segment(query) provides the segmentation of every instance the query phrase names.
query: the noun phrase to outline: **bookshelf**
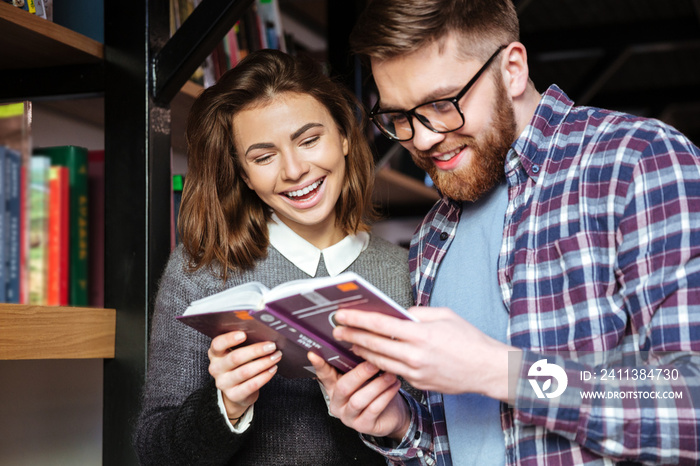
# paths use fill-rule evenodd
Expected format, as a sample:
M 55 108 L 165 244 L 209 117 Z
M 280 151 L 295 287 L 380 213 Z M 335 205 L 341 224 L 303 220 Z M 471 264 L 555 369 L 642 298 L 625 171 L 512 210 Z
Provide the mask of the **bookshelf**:
M 0 337 L 0 360 L 33 359 L 114 358 L 114 324 L 116 313 L 114 309 L 69 308 L 0 304 L 0 328 L 4 329 Z M 0 2 L 0 27 L 5 45 L 0 51 L 0 68 L 14 70 L 85 64 L 101 64 L 105 56 L 102 44 L 48 21 L 44 20 L 3 2 Z M 42 341 L 42 345 L 36 345 L 35 341 Z
M 14 69 L 43 68 L 57 66 L 88 64 L 101 64 L 104 58 L 104 49 L 103 44 L 56 24 L 37 17 L 3 2 L 0 2 L 0 31 L 2 31 L 4 45 L 0 50 L 0 69 Z
M 114 358 L 114 332 L 115 311 L 110 309 L 68 308 L 0 304 L 0 354 L 2 360 L 35 359 Z M 32 69 L 57 66 L 88 64 L 102 64 L 104 53 L 102 44 L 48 21 L 44 20 L 3 2 L 0 2 L 0 28 L 5 46 L 0 49 L 0 69 Z M 42 345 L 36 345 L 35 341 L 42 341 Z

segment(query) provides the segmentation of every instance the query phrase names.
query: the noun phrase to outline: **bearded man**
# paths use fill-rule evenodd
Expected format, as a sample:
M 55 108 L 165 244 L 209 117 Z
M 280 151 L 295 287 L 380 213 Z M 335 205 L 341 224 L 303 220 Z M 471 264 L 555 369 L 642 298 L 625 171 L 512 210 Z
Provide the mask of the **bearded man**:
M 621 461 L 673 464 L 699 464 L 700 451 L 700 150 L 676 130 L 660 122 L 608 110 L 577 106 L 554 84 L 540 95 L 529 77 L 525 45 L 519 42 L 518 18 L 510 0 L 372 0 L 353 31 L 352 42 L 356 52 L 368 58 L 380 97 L 369 116 L 384 135 L 402 144 L 433 179 L 442 196 L 417 229 L 409 254 L 418 323 L 353 311 L 337 312 L 336 338 L 353 343 L 355 351 L 369 362 L 342 376 L 317 360 L 313 363 L 330 399 L 330 412 L 364 435 L 365 441 L 395 464 L 610 464 Z M 402 376 L 413 386 L 426 391 L 425 403 L 400 393 L 390 374 Z M 388 376 L 371 378 L 380 369 Z

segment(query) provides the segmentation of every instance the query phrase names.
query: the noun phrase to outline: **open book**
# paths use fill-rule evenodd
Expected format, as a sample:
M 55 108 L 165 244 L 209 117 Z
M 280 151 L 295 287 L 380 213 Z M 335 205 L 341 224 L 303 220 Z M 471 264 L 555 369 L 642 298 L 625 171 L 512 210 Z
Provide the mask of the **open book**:
M 351 345 L 334 339 L 331 332 L 336 325 L 334 318 L 337 309 L 354 309 L 378 312 L 404 319 L 416 321 L 414 317 L 381 291 L 354 272 L 346 272 L 334 277 L 322 277 L 291 281 L 270 289 L 258 282 L 251 282 L 228 289 L 214 295 L 192 302 L 182 316 L 177 317 L 180 321 L 211 337 L 235 330 L 242 330 L 248 334 L 246 344 L 264 341 L 274 341 L 282 352 L 282 358 L 278 366 L 279 374 L 289 378 L 314 376 L 313 368 L 305 355 L 309 351 L 318 354 L 341 372 L 347 372 L 363 360 L 350 350 Z

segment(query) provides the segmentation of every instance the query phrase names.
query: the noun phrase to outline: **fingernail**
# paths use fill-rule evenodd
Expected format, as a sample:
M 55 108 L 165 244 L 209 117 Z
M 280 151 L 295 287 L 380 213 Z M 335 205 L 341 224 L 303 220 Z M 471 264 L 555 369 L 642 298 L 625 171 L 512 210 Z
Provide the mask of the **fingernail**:
M 336 321 L 340 322 L 344 322 L 345 320 L 346 313 L 342 311 L 338 311 L 335 315 L 335 317 Z
M 277 352 L 272 355 L 271 355 L 270 359 L 273 361 L 279 360 L 281 358 L 282 354 L 282 352 L 281 351 L 277 351 Z
M 263 350 L 266 352 L 270 352 L 274 350 L 275 350 L 276 346 L 275 343 L 269 343 L 265 345 L 264 344 Z
M 370 372 L 377 372 L 378 370 L 378 368 L 374 365 L 368 362 L 366 362 L 366 369 Z
M 239 332 L 234 335 L 235 342 L 236 341 L 241 341 L 245 338 L 245 334 L 241 332 Z
M 277 370 L 277 366 L 274 366 L 267 371 L 270 373 L 275 373 Z

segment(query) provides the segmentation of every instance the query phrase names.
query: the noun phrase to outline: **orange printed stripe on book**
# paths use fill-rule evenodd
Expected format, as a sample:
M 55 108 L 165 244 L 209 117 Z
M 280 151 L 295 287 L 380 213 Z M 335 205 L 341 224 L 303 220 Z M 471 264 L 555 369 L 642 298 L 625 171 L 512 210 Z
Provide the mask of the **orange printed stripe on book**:
M 339 289 L 344 292 L 346 292 L 353 291 L 358 289 L 358 286 L 353 282 L 348 282 L 341 284 L 337 285 L 338 289 Z

